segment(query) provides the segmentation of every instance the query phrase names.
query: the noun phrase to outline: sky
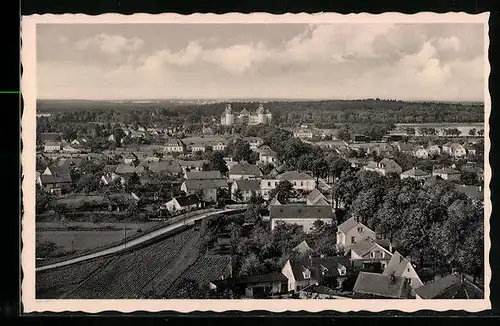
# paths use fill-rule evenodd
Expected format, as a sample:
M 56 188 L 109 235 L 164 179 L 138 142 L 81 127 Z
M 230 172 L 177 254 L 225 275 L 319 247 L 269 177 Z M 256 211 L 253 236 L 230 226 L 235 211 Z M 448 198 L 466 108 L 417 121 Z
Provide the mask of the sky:
M 94 99 L 98 100 L 155 99 L 231 99 L 244 98 L 319 99 L 352 99 L 375 98 L 406 100 L 483 101 L 485 83 L 484 72 L 485 57 L 483 25 L 470 23 L 412 24 L 342 24 L 313 25 L 301 24 L 37 24 L 37 98 L 42 99 Z

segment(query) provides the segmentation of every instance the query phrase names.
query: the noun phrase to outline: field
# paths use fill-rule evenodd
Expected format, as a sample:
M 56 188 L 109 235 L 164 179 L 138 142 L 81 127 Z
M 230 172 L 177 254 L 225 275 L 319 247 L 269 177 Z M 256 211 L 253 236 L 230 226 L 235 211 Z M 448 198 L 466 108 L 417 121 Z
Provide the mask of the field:
M 189 261 L 193 261 L 197 258 L 198 250 L 192 250 L 198 247 L 199 237 L 199 232 L 194 229 L 189 229 L 171 237 L 144 247 L 112 258 L 95 260 L 101 265 L 87 277 L 74 280 L 69 276 L 61 282 L 57 277 L 49 277 L 58 284 L 50 286 L 46 284 L 42 288 L 37 287 L 37 292 L 42 296 L 47 293 L 47 288 L 51 288 L 51 293 L 58 293 L 67 299 L 119 299 L 148 297 L 156 286 L 167 286 L 188 267 Z M 59 270 L 45 272 L 50 275 L 56 275 L 60 274 Z M 154 281 L 154 285 L 148 285 Z
M 101 223 L 97 224 L 93 223 L 81 222 L 68 223 L 64 225 L 57 222 L 42 222 L 37 224 L 36 237 L 37 242 L 43 243 L 47 241 L 52 242 L 65 251 L 74 251 L 77 253 L 81 251 L 88 250 L 107 245 L 124 239 L 125 233 L 124 228 L 126 228 L 127 238 L 137 233 L 137 231 L 142 232 L 155 225 L 157 223 Z
M 70 292 L 94 272 L 108 263 L 109 259 L 104 259 L 98 259 L 82 263 L 60 268 L 56 270 L 45 271 L 36 273 L 36 278 L 35 282 L 36 290 L 36 299 L 48 299 L 61 298 L 65 294 Z
M 231 257 L 226 255 L 222 256 L 214 255 L 206 255 L 199 258 L 194 264 L 189 267 L 181 277 L 177 278 L 170 288 L 165 292 L 164 297 L 170 299 L 181 298 L 182 293 L 185 293 L 185 288 L 192 280 L 200 286 L 204 286 L 208 285 L 210 281 L 220 279 L 224 276 L 227 277 L 231 269 Z

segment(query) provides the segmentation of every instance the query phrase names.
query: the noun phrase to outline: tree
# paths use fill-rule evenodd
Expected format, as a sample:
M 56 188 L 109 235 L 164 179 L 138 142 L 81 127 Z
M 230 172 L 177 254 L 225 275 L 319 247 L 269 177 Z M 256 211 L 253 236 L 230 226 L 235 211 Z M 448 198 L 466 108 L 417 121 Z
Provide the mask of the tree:
M 476 128 L 471 128 L 473 129 L 470 129 L 468 133 L 469 133 L 469 135 L 473 137 L 475 136 L 477 132 Z
M 242 191 L 238 188 L 233 194 L 234 197 L 236 201 L 241 202 L 243 201 L 243 195 Z
M 232 143 L 229 147 L 230 147 L 228 151 L 235 161 L 239 162 L 244 161 L 249 161 L 252 154 L 252 150 L 250 148 L 250 144 L 242 139 L 237 139 L 236 141 Z
M 347 141 L 350 140 L 351 136 L 349 130 L 345 129 L 340 129 L 337 133 L 337 138 L 341 140 Z
M 252 253 L 250 255 L 244 258 L 238 274 L 239 276 L 243 276 L 254 275 L 258 273 L 261 268 L 262 264 L 261 260 L 260 260 L 256 254 Z
M 316 185 L 318 185 L 319 179 L 320 178 L 326 178 L 328 174 L 329 170 L 329 168 L 328 164 L 324 158 L 318 158 L 320 159 L 316 159 L 313 163 L 312 170 L 314 176 L 316 176 Z
M 477 131 L 477 134 L 482 137 L 484 135 L 484 131 L 485 130 L 481 129 Z
M 291 184 L 288 180 L 284 180 L 279 182 L 277 186 L 269 192 L 269 198 L 274 198 L 277 194 L 278 196 L 278 200 L 285 202 L 287 202 L 294 194 L 294 190 L 292 182 Z
M 138 175 L 134 172 L 129 178 L 126 184 L 127 191 L 129 191 L 130 192 L 135 190 L 140 184 L 140 179 Z
M 460 179 L 464 185 L 475 185 L 477 184 L 479 179 L 478 178 L 477 173 L 476 173 L 472 171 L 462 171 L 461 176 L 460 174 Z
M 204 165 L 204 170 L 214 170 L 219 171 L 223 174 L 226 174 L 228 171 L 227 165 L 225 160 L 224 159 L 223 153 L 222 153 L 218 151 L 213 151 L 215 152 L 206 152 L 206 159 L 208 159 L 208 164 Z

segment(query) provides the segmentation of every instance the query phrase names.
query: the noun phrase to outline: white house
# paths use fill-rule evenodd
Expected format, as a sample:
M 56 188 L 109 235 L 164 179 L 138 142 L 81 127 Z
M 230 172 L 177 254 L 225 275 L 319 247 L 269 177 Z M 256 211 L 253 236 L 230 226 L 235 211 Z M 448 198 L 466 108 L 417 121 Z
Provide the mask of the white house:
M 191 146 L 191 151 L 192 153 L 201 152 L 205 152 L 206 148 L 206 146 L 202 144 L 196 144 Z
M 263 179 L 261 182 L 261 189 L 263 198 L 267 200 L 269 199 L 269 192 L 277 187 L 278 184 L 282 181 L 288 181 L 292 184 L 294 189 L 297 190 L 311 191 L 315 189 L 316 185 L 315 180 L 312 176 L 302 172 L 292 171 L 288 171 L 279 175 L 274 179 Z
M 385 176 L 392 173 L 398 174 L 398 175 L 403 172 L 401 166 L 395 161 L 391 159 L 385 158 L 378 162 L 379 163 L 374 162 L 370 162 L 363 168 L 367 171 L 373 171 Z
M 262 145 L 263 141 L 261 138 L 257 137 L 245 137 L 244 139 L 249 143 L 250 147 L 251 150 L 255 151 Z
M 226 147 L 226 146 L 225 142 L 221 141 L 220 141 L 216 143 L 215 143 L 213 147 L 213 150 L 216 151 L 224 151 Z
M 277 154 L 275 151 L 269 150 L 260 150 L 259 153 L 259 163 L 262 164 L 271 164 L 276 165 L 277 163 Z
M 442 150 L 440 146 L 431 144 L 427 147 L 427 151 L 429 155 L 440 155 Z
M 396 251 L 383 271 L 383 275 L 393 275 L 397 277 L 403 277 L 407 279 L 409 285 L 414 289 L 421 287 L 423 284 L 412 263 L 398 252 Z
M 180 213 L 194 210 L 200 207 L 201 203 L 196 195 L 190 195 L 186 196 L 182 196 L 173 198 L 161 206 L 161 209 L 166 209 L 170 213 Z
M 118 182 L 123 186 L 125 183 L 126 182 L 124 178 L 113 172 L 107 172 L 101 177 L 100 182 L 103 185 L 107 185 Z
M 181 140 L 175 139 L 169 139 L 165 145 L 164 150 L 167 153 L 184 153 L 186 150 L 186 146 Z
M 459 157 L 463 157 L 467 155 L 467 151 L 465 147 L 462 145 L 458 143 L 453 143 L 450 147 L 450 154 L 453 156 L 457 158 Z
M 431 174 L 427 172 L 421 170 L 414 167 L 414 168 L 411 169 L 404 172 L 400 174 L 400 177 L 401 179 L 412 178 L 416 180 L 424 180 L 431 177 Z
M 313 137 L 313 131 L 310 129 L 301 128 L 301 129 L 294 131 L 294 133 L 293 134 L 295 138 L 304 139 L 312 139 Z
M 337 245 L 341 245 L 347 247 L 367 237 L 374 239 L 376 238 L 376 233 L 365 225 L 358 221 L 356 218 L 352 217 L 344 222 L 338 226 L 337 239 Z
M 428 158 L 429 154 L 427 150 L 423 146 L 419 146 L 414 149 L 414 156 L 421 159 L 425 159 Z
M 253 192 L 257 195 L 260 194 L 260 180 L 258 179 L 249 180 L 245 179 L 239 179 L 232 183 L 231 188 L 231 198 L 236 201 L 240 201 L 247 202 L 251 199 Z M 237 198 L 237 192 L 241 193 L 241 198 Z
M 270 209 L 271 231 L 280 223 L 296 224 L 303 227 L 305 233 L 311 232 L 314 228 L 314 222 L 319 220 L 326 224 L 332 224 L 333 220 L 333 212 L 330 206 L 318 205 L 287 204 L 283 205 L 270 206 L 269 211 Z
M 382 268 L 385 268 L 388 264 L 393 255 L 390 250 L 388 250 L 381 245 L 373 238 L 369 236 L 365 236 L 365 237 L 358 241 L 352 244 L 346 248 L 350 251 L 350 259 L 353 263 L 353 265 L 365 268 L 369 265 L 374 264 L 380 264 Z
M 438 169 L 433 171 L 432 175 L 434 176 L 438 176 L 443 179 L 452 181 L 455 180 L 460 180 L 461 174 L 461 172 L 460 171 L 449 168 L 441 168 L 443 169 Z
M 337 256 L 333 257 L 306 257 L 302 259 L 290 259 L 287 261 L 282 269 L 282 273 L 288 280 L 288 292 L 297 292 L 311 285 L 321 282 L 326 277 L 335 277 L 341 288 L 342 283 L 347 277 L 347 272 L 350 267 L 350 263 L 347 257 L 341 256 Z
M 44 144 L 44 152 L 56 152 L 60 151 L 62 147 L 62 143 L 60 142 L 55 142 L 49 141 Z

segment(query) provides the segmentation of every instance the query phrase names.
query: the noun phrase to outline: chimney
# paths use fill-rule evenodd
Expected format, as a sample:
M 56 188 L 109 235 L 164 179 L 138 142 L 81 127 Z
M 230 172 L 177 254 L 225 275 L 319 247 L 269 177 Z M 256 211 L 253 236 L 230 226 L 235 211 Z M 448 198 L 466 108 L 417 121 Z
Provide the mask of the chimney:
M 392 241 L 390 241 L 389 244 L 389 250 L 392 254 L 393 252 L 393 248 Z

